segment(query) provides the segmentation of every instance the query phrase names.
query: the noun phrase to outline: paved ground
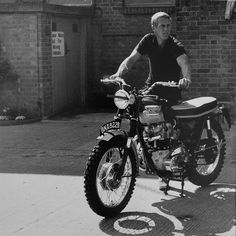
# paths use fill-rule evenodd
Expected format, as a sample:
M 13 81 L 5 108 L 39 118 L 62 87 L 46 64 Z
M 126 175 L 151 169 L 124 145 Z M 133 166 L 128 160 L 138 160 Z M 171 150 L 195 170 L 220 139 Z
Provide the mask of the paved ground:
M 230 132 L 226 132 L 227 144 L 227 154 L 226 163 L 221 174 L 215 183 L 206 188 L 200 188 L 187 182 L 185 190 L 186 198 L 179 198 L 180 188 L 179 183 L 171 182 L 173 189 L 167 197 L 159 191 L 157 181 L 151 178 L 139 178 L 131 201 L 121 214 L 115 218 L 105 219 L 94 214 L 87 205 L 83 191 L 83 174 L 87 157 L 94 144 L 100 125 L 111 118 L 113 114 L 91 114 L 87 115 L 78 115 L 74 117 L 56 120 L 45 121 L 19 126 L 0 126 L 0 190 L 0 235 L 45 236 L 59 235 L 64 236 L 134 235 L 194 235 L 198 236 L 215 235 L 235 236 L 236 230 L 235 202 L 236 162 L 236 122 Z

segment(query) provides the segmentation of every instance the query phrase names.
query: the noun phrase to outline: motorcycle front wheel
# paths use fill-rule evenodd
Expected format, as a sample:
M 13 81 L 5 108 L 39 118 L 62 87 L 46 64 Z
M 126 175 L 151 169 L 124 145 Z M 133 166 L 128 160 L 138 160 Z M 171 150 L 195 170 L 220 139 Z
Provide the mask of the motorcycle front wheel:
M 224 134 L 221 127 L 218 122 L 214 119 L 212 119 L 211 122 L 212 139 L 210 141 L 207 136 L 207 130 L 205 127 L 202 132 L 199 148 L 197 146 L 197 153 L 195 161 L 196 161 L 189 169 L 188 177 L 191 182 L 196 185 L 202 186 L 206 186 L 216 180 L 220 173 L 222 169 L 224 163 L 226 146 Z M 203 150 L 200 153 L 199 150 Z
M 106 217 L 111 217 L 116 215 L 122 211 L 128 203 L 132 195 L 134 188 L 136 179 L 137 169 L 137 165 L 135 156 L 131 149 L 128 150 L 127 162 L 126 160 L 124 171 L 121 178 L 117 178 L 117 173 L 122 162 L 124 151 L 124 141 L 118 138 L 115 138 L 110 141 L 103 141 L 99 142 L 97 146 L 92 151 L 88 160 L 85 172 L 84 181 L 84 186 L 86 198 L 89 205 L 92 210 L 99 215 Z

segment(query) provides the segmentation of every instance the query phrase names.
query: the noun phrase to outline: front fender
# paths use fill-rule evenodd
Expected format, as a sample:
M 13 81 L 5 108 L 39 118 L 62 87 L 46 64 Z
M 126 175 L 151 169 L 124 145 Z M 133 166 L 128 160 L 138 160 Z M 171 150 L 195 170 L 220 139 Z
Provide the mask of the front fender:
M 101 135 L 97 137 L 98 140 L 109 141 L 113 138 L 118 137 L 119 137 L 125 141 L 126 144 L 127 138 L 128 136 L 126 132 L 121 130 L 111 130 L 109 131 L 108 131 Z

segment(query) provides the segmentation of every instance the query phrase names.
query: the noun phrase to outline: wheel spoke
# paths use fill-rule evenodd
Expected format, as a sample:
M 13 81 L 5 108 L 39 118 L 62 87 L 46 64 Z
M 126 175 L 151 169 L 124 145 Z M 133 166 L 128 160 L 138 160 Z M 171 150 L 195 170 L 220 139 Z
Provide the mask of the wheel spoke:
M 108 191 L 110 190 L 106 191 L 107 192 L 107 196 L 108 198 L 106 199 L 110 200 L 107 202 L 111 202 L 111 199 L 112 191 Z
M 201 170 L 206 168 L 203 168 L 206 166 L 201 165 L 201 167 L 200 165 L 198 171 L 201 173 L 203 173 L 206 172 Z
M 100 177 L 99 181 L 102 182 L 103 181 L 108 177 L 109 173 L 106 173 L 108 174 L 101 179 Z
M 222 145 L 222 140 L 220 141 L 218 136 L 217 135 L 214 131 L 213 129 L 212 132 L 214 132 L 213 138 L 216 140 L 217 152 L 216 157 L 214 162 L 210 164 L 198 164 L 197 168 L 196 168 L 199 174 L 204 175 L 210 175 L 215 169 L 219 161 L 220 154 L 220 150 Z M 202 139 L 206 138 L 206 133 L 204 129 L 201 139 L 202 137 Z
M 104 154 L 102 158 L 98 167 L 97 174 L 97 191 L 100 199 L 105 206 L 112 207 L 119 205 L 126 195 L 129 189 L 131 181 L 132 173 L 132 168 L 131 163 L 129 155 L 128 157 L 125 166 L 124 172 L 122 176 L 121 180 L 116 180 L 115 173 L 117 169 L 116 165 L 120 166 L 124 152 L 124 148 L 111 148 Z

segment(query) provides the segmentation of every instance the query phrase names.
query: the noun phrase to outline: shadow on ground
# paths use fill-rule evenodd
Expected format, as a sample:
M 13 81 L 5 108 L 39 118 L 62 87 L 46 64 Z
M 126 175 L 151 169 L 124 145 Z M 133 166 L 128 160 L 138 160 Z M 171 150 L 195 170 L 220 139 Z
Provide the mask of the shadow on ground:
M 108 219 L 103 219 L 100 223 L 100 229 L 105 233 L 109 235 L 115 235 L 119 236 L 128 235 L 143 235 L 147 236 L 152 235 L 158 236 L 185 235 L 192 235 L 196 236 L 211 235 L 211 236 L 222 235 L 232 236 L 235 235 L 235 229 L 236 225 L 235 212 L 235 196 L 236 190 L 234 185 L 220 184 L 214 184 L 203 188 L 199 188 L 193 193 L 185 191 L 186 197 L 182 198 L 176 198 L 153 203 L 152 205 L 157 213 L 135 212 L 126 212 L 122 213 L 116 217 Z M 179 193 L 180 189 L 171 189 Z

